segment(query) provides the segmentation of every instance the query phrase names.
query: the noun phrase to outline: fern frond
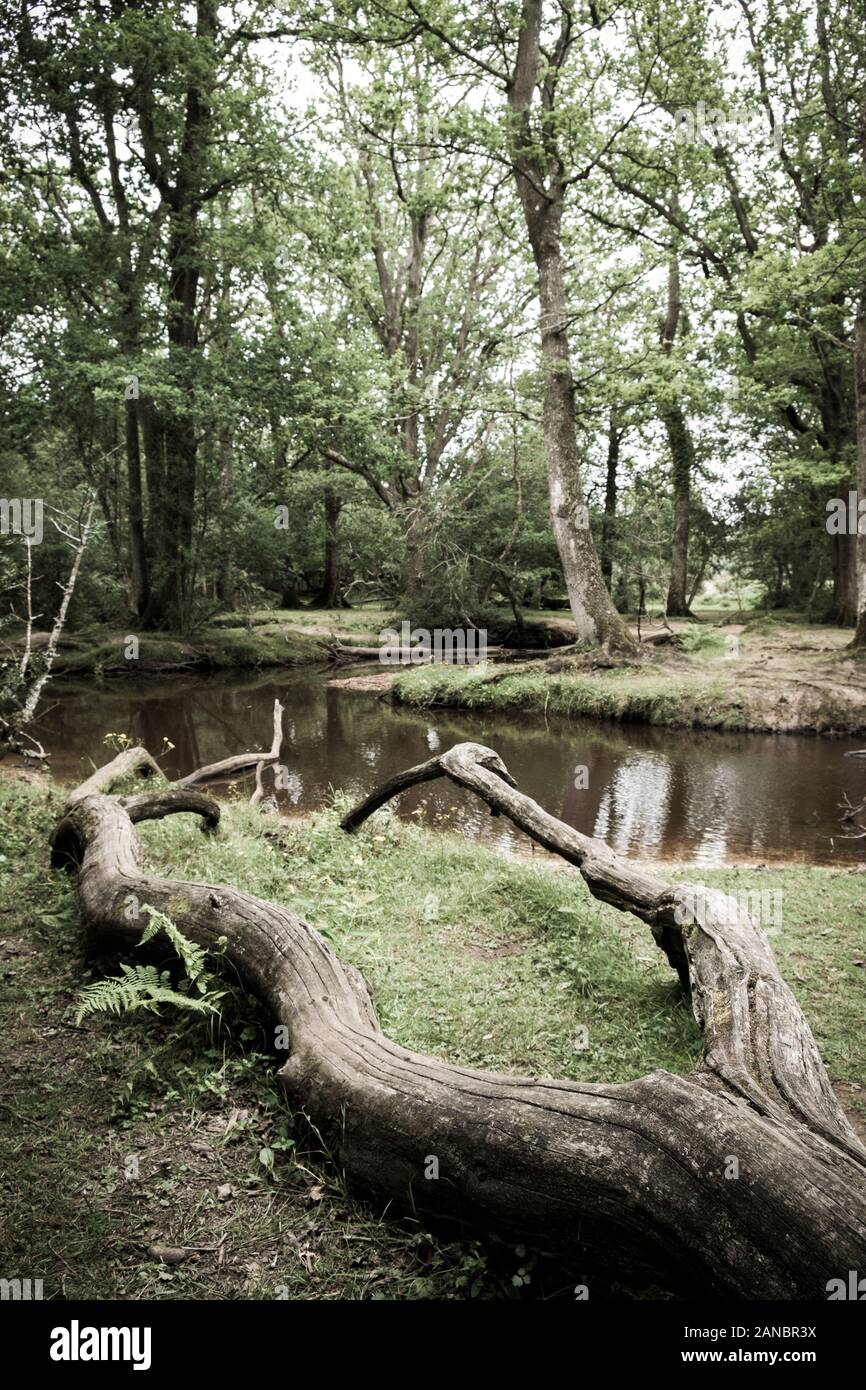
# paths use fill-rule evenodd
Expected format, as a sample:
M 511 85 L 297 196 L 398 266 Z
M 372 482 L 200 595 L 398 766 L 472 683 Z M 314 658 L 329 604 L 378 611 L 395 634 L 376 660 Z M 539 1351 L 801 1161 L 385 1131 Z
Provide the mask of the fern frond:
M 167 915 L 146 904 L 143 909 L 149 920 L 138 944 L 142 945 L 151 940 L 161 931 L 165 933 L 183 963 L 185 972 L 189 979 L 194 982 L 205 973 L 206 953 L 204 949 L 188 939 Z
M 162 1004 L 200 1013 L 217 1013 L 215 1005 L 205 1000 L 180 993 L 171 987 L 169 972 L 160 972 L 152 965 L 134 965 L 122 964 L 122 976 L 96 982 L 84 987 L 79 994 L 76 1024 L 80 1024 L 83 1018 L 99 1012 L 109 1012 L 118 1015 L 138 1010 L 157 1012 Z

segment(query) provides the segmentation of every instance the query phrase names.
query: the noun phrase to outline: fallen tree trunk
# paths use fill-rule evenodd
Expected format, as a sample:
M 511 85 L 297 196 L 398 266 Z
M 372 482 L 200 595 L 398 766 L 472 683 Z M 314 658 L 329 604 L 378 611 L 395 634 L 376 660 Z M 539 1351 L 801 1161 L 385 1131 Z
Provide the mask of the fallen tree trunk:
M 143 748 L 122 753 L 74 792 L 52 839 L 55 863 L 79 861 L 78 892 L 83 918 L 112 942 L 137 940 L 140 931 L 125 909 L 130 895 L 171 915 L 187 935 L 208 948 L 225 937 L 228 957 L 289 1032 L 289 1057 L 278 1075 L 291 1103 L 309 1114 L 332 1145 L 335 1162 L 361 1189 L 433 1217 L 455 1217 L 565 1257 L 574 1266 L 636 1287 L 650 1284 L 684 1295 L 795 1299 L 825 1298 L 828 1281 L 866 1266 L 866 1158 L 833 1095 L 806 1021 L 779 973 L 769 946 L 745 913 L 732 914 L 722 894 L 667 884 L 618 858 L 606 846 L 563 825 L 518 791 L 495 752 L 465 743 L 391 780 L 343 820 L 350 832 L 391 796 L 419 782 L 445 775 L 578 867 L 592 894 L 644 920 L 688 987 L 705 1042 L 701 1064 L 688 1079 L 659 1071 L 627 1084 L 589 1084 L 487 1073 L 416 1054 L 383 1036 L 367 986 L 354 968 L 340 961 L 314 929 L 286 908 L 228 888 L 144 874 L 133 822 L 187 810 L 217 821 L 217 803 L 184 788 L 166 788 L 129 797 L 109 795 L 120 777 L 153 775 L 155 765 Z
M 330 660 L 335 664 L 358 664 L 362 662 L 371 661 L 382 662 L 382 646 L 345 646 L 335 639 L 323 643 Z M 381 663 L 385 664 L 428 664 L 432 659 L 432 653 L 419 648 L 415 654 L 417 658 L 414 662 L 408 654 L 405 660 L 398 663 Z
M 463 665 L 479 665 L 480 661 L 447 661 L 431 646 L 407 646 L 400 650 L 399 659 L 385 658 L 383 654 L 388 648 L 381 646 L 356 646 L 344 645 L 336 639 L 330 639 L 322 644 L 327 651 L 330 659 L 336 664 L 359 664 L 366 661 L 376 661 L 386 666 L 406 666 L 430 664 Z M 484 656 L 498 655 L 506 651 L 503 647 L 496 645 L 484 645 Z
M 271 750 L 266 753 L 259 751 L 239 754 L 199 768 L 177 781 L 174 785 L 178 787 L 186 787 L 205 782 L 227 778 L 254 768 L 278 762 L 282 743 L 282 716 L 284 711 L 280 701 L 275 698 L 273 716 L 273 736 Z

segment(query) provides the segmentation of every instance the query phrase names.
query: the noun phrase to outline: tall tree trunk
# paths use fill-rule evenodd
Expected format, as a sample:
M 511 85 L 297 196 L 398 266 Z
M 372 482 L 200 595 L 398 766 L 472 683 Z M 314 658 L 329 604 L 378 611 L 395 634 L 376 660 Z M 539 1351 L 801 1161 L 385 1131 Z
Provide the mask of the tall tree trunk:
M 421 590 L 428 571 L 428 560 L 431 536 L 427 518 L 426 497 L 423 492 L 414 501 L 403 505 L 399 510 L 405 539 L 404 557 L 400 577 L 401 595 L 410 606 Z
M 854 364 L 856 419 L 857 467 L 857 486 L 858 504 L 866 498 L 866 288 L 859 298 L 855 327 Z M 859 524 L 856 539 L 856 593 L 857 611 L 855 636 L 852 645 L 859 648 L 866 647 L 866 532 Z
M 194 413 L 195 390 L 194 373 L 198 345 L 196 307 L 200 270 L 198 214 L 191 187 L 187 189 L 181 210 L 173 217 L 169 254 L 169 299 L 168 322 L 169 360 L 175 369 L 182 388 L 183 402 L 169 411 L 163 425 L 166 478 L 166 573 L 156 609 L 160 622 L 183 631 L 190 621 L 194 579 L 194 526 L 198 455 L 197 429 Z M 195 106 L 202 104 L 197 89 L 192 89 L 189 100 Z
M 235 520 L 236 486 L 234 459 L 234 426 L 230 417 L 219 422 L 216 431 L 217 458 L 219 474 L 219 502 L 222 520 L 220 543 L 219 569 L 215 581 L 216 597 L 229 609 L 233 609 L 235 600 L 235 562 L 236 528 Z M 232 337 L 232 292 L 230 260 L 226 260 L 221 267 L 219 300 L 211 333 L 211 354 L 217 356 L 229 349 Z M 227 205 L 222 208 L 223 217 L 228 215 Z
M 162 517 L 160 580 L 151 590 L 151 599 L 144 616 L 147 626 L 185 631 L 189 625 L 193 598 L 194 566 L 193 544 L 197 463 L 197 441 L 193 420 L 172 414 L 163 422 L 162 439 L 166 471 L 163 504 L 160 509 Z
M 143 445 L 148 506 L 147 510 L 146 543 L 148 556 L 153 560 L 157 556 L 165 506 L 165 468 L 162 423 L 153 401 L 148 397 L 141 397 L 138 403 L 141 434 Z
M 676 382 L 672 377 L 668 385 L 672 396 L 663 405 L 662 416 L 668 439 L 672 463 L 673 503 L 673 521 L 670 575 L 666 609 L 667 616 L 689 616 L 688 591 L 688 555 L 690 512 L 690 491 L 694 460 L 694 444 L 684 412 L 679 402 Z M 667 306 L 662 328 L 662 351 L 667 358 L 671 355 L 681 317 L 681 295 L 678 257 L 674 255 L 670 259 L 668 271 Z
M 147 515 L 145 535 L 149 572 L 149 598 L 142 615 L 144 626 L 158 626 L 155 598 L 164 581 L 167 564 L 168 493 L 166 471 L 164 425 L 152 398 L 141 397 L 137 403 L 144 457 L 147 498 Z
M 860 291 L 855 322 L 854 354 L 855 427 L 856 439 L 858 519 L 855 547 L 855 576 L 856 626 L 853 646 L 860 648 L 866 647 L 866 532 L 861 528 L 866 527 L 866 518 L 860 523 L 859 509 L 866 498 L 866 285 Z M 866 100 L 860 106 L 860 141 L 861 173 L 866 177 Z M 819 17 L 824 22 L 823 12 Z
M 125 420 L 130 549 L 131 607 L 134 615 L 139 618 L 145 612 L 149 599 L 149 574 L 144 519 L 140 438 L 139 433 L 138 399 L 125 399 Z
M 537 200 L 526 217 L 539 277 L 543 382 L 543 434 L 553 527 L 579 643 L 627 649 L 633 644 L 605 585 L 591 531 L 581 485 L 575 422 L 575 397 L 566 324 L 567 314 L 560 238 L 561 204 L 544 203 L 539 209 Z
M 694 461 L 694 449 L 690 430 L 681 408 L 676 406 L 665 412 L 665 422 L 671 454 L 674 504 L 670 576 L 666 610 L 667 616 L 690 616 L 688 597 L 688 556 L 690 513 L 690 485 Z
M 854 625 L 858 620 L 857 579 L 857 536 L 842 533 L 830 536 L 831 558 L 833 586 L 833 597 L 830 615 L 832 621 L 843 626 Z M 842 496 L 847 496 L 847 490 L 842 488 Z
M 118 274 L 118 285 L 122 305 L 120 339 L 124 357 L 130 365 L 130 377 L 125 386 L 124 411 L 126 468 L 127 476 L 129 556 L 129 597 L 131 613 L 137 618 L 144 614 L 149 600 L 149 571 L 145 529 L 139 413 L 140 400 L 138 382 L 131 369 L 141 351 L 141 317 L 140 294 L 131 266 L 129 241 L 124 199 L 118 198 L 118 206 L 125 235 Z
M 235 533 L 232 518 L 236 495 L 234 468 L 234 441 L 231 425 L 224 425 L 218 432 L 220 506 L 225 522 L 222 534 L 224 550 L 219 574 L 217 578 L 217 598 L 229 609 L 234 607 L 235 585 L 234 542 Z
M 325 536 L 323 577 L 322 584 L 315 601 L 316 606 L 331 608 L 339 606 L 340 602 L 339 577 L 339 552 L 338 531 L 339 519 L 342 508 L 342 500 L 336 490 L 329 483 L 324 489 Z
M 419 371 L 419 316 L 421 305 L 423 267 L 428 225 L 427 213 L 421 212 L 412 215 L 410 229 L 411 240 L 409 262 L 407 270 L 407 291 L 405 311 L 404 350 L 407 383 L 409 388 L 409 400 L 404 404 L 405 420 L 403 430 L 403 443 L 406 456 L 414 466 L 409 476 L 417 476 L 419 445 L 419 415 L 415 401 Z
M 215 77 L 215 40 L 217 29 L 216 0 L 196 0 L 196 36 L 199 60 L 186 91 L 184 130 L 174 185 L 165 194 L 169 209 L 167 328 L 169 363 L 181 399 L 163 413 L 162 446 L 164 463 L 163 562 L 159 586 L 154 585 L 146 615 L 149 625 L 185 631 L 191 622 L 195 580 L 194 528 L 198 464 L 198 430 L 195 415 L 196 375 L 199 353 L 196 311 L 202 256 L 200 240 L 200 214 L 207 175 L 212 123 L 210 93 Z
M 604 510 L 600 562 L 601 570 L 608 592 L 612 594 L 613 552 L 618 491 L 618 469 L 622 432 L 617 429 L 614 413 L 611 412 L 608 433 L 608 440 Z
M 544 78 L 540 40 L 543 0 L 523 0 L 521 29 L 514 72 L 508 89 L 511 152 L 517 188 L 538 273 L 543 381 L 543 434 L 553 531 L 560 557 L 578 642 L 632 651 L 634 643 L 606 588 L 592 535 L 581 485 L 575 421 L 575 390 L 571 367 L 561 241 L 561 225 L 566 186 L 565 168 L 557 149 L 550 149 L 556 76 Z M 544 137 L 532 128 L 532 110 L 536 84 L 543 81 Z M 568 47 L 568 39 L 560 46 L 561 64 Z M 546 145 L 545 154 L 539 152 L 539 141 Z

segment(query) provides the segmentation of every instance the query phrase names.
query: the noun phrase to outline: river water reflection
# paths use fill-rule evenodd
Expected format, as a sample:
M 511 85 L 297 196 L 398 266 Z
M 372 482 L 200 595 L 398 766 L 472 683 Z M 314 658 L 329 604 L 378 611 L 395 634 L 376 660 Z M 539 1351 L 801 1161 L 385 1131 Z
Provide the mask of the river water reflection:
M 167 738 L 175 747 L 159 760 L 170 777 L 237 752 L 270 745 L 273 699 L 285 704 L 284 788 L 276 794 L 282 810 L 298 813 L 322 806 L 335 788 L 361 794 L 394 773 L 466 739 L 489 744 L 500 753 L 522 790 L 578 830 L 604 838 L 616 850 L 644 858 L 682 860 L 710 866 L 731 862 L 793 861 L 848 864 L 866 862 L 866 841 L 844 840 L 837 810 L 844 794 L 862 800 L 866 786 L 866 760 L 843 756 L 860 743 L 847 739 L 663 730 L 590 721 L 545 720 L 542 716 L 408 710 L 357 692 L 328 687 L 328 675 L 306 671 L 90 682 L 52 682 L 38 730 L 57 774 L 70 779 L 107 760 L 106 732 L 123 733 L 157 754 Z M 526 852 L 528 840 L 468 794 L 443 781 L 413 789 L 397 802 L 399 814 L 453 827 L 512 852 Z

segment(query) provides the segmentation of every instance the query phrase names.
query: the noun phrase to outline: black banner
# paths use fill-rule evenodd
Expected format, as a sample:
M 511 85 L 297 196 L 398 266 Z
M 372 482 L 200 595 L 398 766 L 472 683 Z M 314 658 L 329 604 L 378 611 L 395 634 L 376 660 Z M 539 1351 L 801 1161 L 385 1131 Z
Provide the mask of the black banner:
M 402 1336 L 411 1334 L 421 1358 L 423 1380 L 439 1368 L 454 1375 L 476 1349 L 489 1372 L 500 1360 L 513 1370 L 516 1357 L 544 1363 L 556 1349 L 577 1368 L 601 1361 L 611 1373 L 715 1365 L 775 1368 L 796 1365 L 818 1369 L 824 1377 L 849 1370 L 862 1353 L 866 1331 L 866 1299 L 821 1303 L 594 1303 L 507 1304 L 463 1303 L 235 1302 L 227 1303 L 174 1301 L 97 1303 L 0 1302 L 0 1321 L 7 1351 L 17 1368 L 36 1371 L 53 1381 L 123 1374 L 146 1376 L 221 1374 L 246 1362 L 252 1370 L 293 1366 L 292 1348 L 302 1351 L 304 1361 L 318 1354 L 331 1372 L 343 1351 L 349 1364 L 356 1361 L 362 1345 L 391 1336 L 398 1355 Z

